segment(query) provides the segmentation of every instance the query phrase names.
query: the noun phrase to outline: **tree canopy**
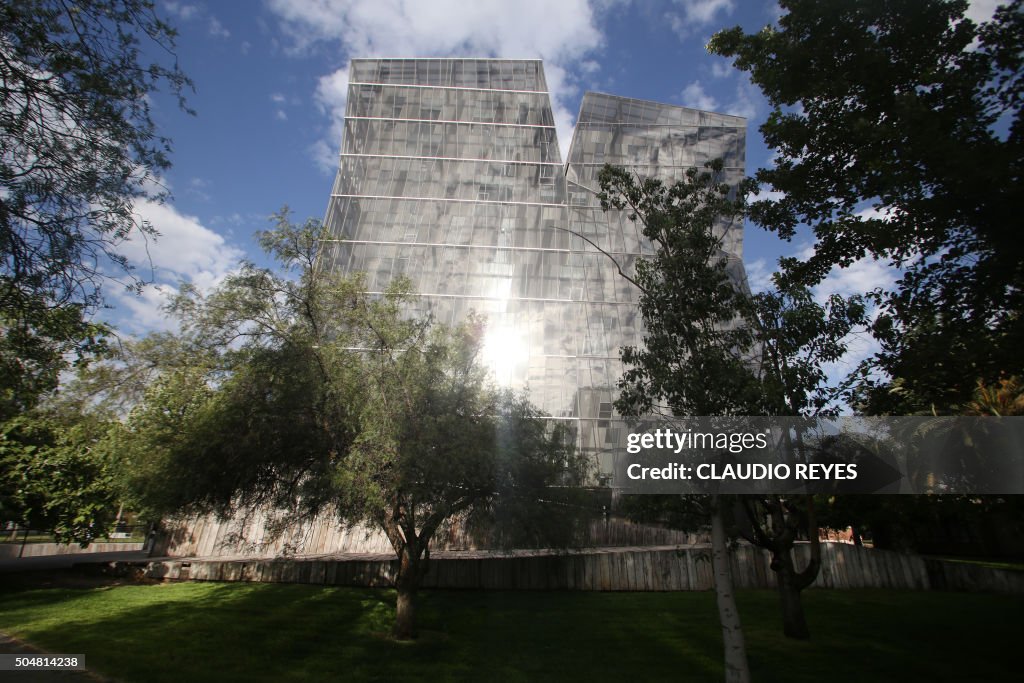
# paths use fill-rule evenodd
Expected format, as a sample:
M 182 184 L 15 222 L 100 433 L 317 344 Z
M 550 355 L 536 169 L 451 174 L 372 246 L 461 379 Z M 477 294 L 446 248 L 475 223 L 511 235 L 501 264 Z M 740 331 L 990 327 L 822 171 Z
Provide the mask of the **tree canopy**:
M 31 528 L 51 532 L 58 541 L 86 544 L 106 535 L 119 510 L 114 462 L 104 444 L 111 423 L 95 415 L 84 415 L 53 410 L 37 410 L 7 420 L 0 427 L 0 519 L 21 522 Z
M 964 16 L 968 3 L 961 0 L 783 0 L 779 24 L 750 35 L 738 27 L 717 33 L 708 46 L 712 52 L 729 58 L 757 84 L 774 108 L 760 130 L 775 153 L 774 166 L 757 171 L 757 182 L 782 193 L 782 198 L 753 201 L 749 217 L 788 240 L 804 225 L 814 233 L 814 253 L 807 260 L 787 259 L 783 264 L 783 281 L 813 287 L 835 267 L 846 267 L 864 257 L 880 258 L 898 270 L 896 285 L 875 292 L 881 307 L 872 329 L 882 347 L 875 364 L 890 378 L 866 387 L 863 408 L 874 413 L 950 410 L 968 400 L 979 380 L 992 383 L 1002 375 L 1020 374 L 1020 349 L 1024 342 L 1024 253 L 1016 233 L 1019 198 L 1023 195 L 1024 123 L 1020 115 L 1024 86 L 1024 14 L 1020 0 L 998 9 L 992 20 L 979 26 Z
M 0 389 L 2 408 L 9 415 L 31 407 L 40 394 L 54 387 L 66 357 L 87 357 L 108 329 L 90 322 L 90 315 L 102 301 L 101 287 L 106 280 L 137 287 L 141 282 L 117 247 L 131 235 L 153 238 L 158 233 L 135 212 L 139 200 L 163 201 L 165 195 L 160 176 L 169 166 L 170 140 L 159 135 L 151 116 L 151 95 L 164 87 L 180 99 L 191 83 L 178 66 L 174 51 L 175 31 L 157 16 L 150 0 L 22 0 L 0 4 Z
M 190 83 L 173 57 L 175 31 L 155 15 L 153 3 L 146 0 L 25 0 L 0 6 L 0 177 L 0 253 L 4 286 L 0 308 L 7 310 L 18 305 L 17 297 L 41 294 L 54 304 L 96 304 L 103 268 L 128 264 L 116 251 L 117 243 L 137 229 L 153 234 L 152 227 L 141 223 L 133 211 L 134 200 L 163 197 L 158 175 L 168 168 L 169 140 L 159 136 L 152 120 L 149 95 L 163 85 L 179 96 Z M 169 64 L 148 61 L 143 55 L 142 46 L 167 55 Z
M 722 234 L 745 215 L 744 199 L 749 183 L 733 188 L 721 181 L 722 161 L 709 163 L 705 170 L 689 169 L 682 180 L 669 184 L 654 178 L 640 178 L 621 168 L 605 167 L 600 174 L 602 208 L 625 211 L 655 248 L 652 256 L 638 261 L 633 282 L 640 289 L 639 305 L 644 321 L 644 346 L 623 348 L 621 354 L 625 369 L 616 408 L 623 415 L 665 414 L 677 417 L 766 415 L 812 417 L 836 412 L 846 385 L 830 381 L 824 366 L 845 356 L 849 335 L 866 322 L 863 299 L 832 296 L 823 304 L 816 301 L 807 287 L 776 281 L 774 288 L 754 294 L 749 291 L 741 267 L 722 250 Z M 782 600 L 786 635 L 802 639 L 810 636 L 798 594 L 815 579 L 821 561 L 813 501 L 809 496 L 764 495 L 726 503 L 721 496 L 711 496 L 710 507 L 713 536 L 719 535 L 713 555 L 721 555 L 726 518 L 731 516 L 735 527 L 752 542 L 771 551 Z M 811 562 L 798 571 L 790 554 L 794 543 L 802 534 L 811 541 Z M 655 500 L 661 511 L 691 522 L 695 499 L 682 506 Z M 727 629 L 726 619 L 736 606 L 721 607 L 727 651 L 736 626 Z M 743 663 L 727 657 L 727 668 L 742 679 Z M 727 581 L 725 566 L 716 569 L 716 581 Z M 791 450 L 798 456 L 799 435 Z

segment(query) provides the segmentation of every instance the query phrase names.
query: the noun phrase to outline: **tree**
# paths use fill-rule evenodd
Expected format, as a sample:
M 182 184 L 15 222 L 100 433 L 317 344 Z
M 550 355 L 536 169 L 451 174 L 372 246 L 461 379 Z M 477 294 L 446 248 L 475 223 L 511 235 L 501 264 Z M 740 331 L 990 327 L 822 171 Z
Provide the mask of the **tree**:
M 606 166 L 599 175 L 601 208 L 628 211 L 629 218 L 639 222 L 644 235 L 656 249 L 652 258 L 638 260 L 632 281 L 640 291 L 639 306 L 645 326 L 644 347 L 623 347 L 621 357 L 626 369 L 619 383 L 621 394 L 614 406 L 621 415 L 632 416 L 667 412 L 676 416 L 744 415 L 760 391 L 750 370 L 751 331 L 736 322 L 743 303 L 742 295 L 726 270 L 726 259 L 714 230 L 720 223 L 742 216 L 742 202 L 730 197 L 732 189 L 717 180 L 720 163 L 709 172 L 688 169 L 685 179 L 669 187 L 654 178 L 635 178 L 627 171 Z M 750 681 L 743 631 L 733 588 L 725 525 L 726 503 L 722 496 L 712 494 L 707 506 L 711 524 L 712 561 L 718 610 L 723 638 L 726 682 Z
M 493 390 L 477 360 L 484 324 L 475 317 L 452 329 L 412 314 L 408 284 L 398 279 L 379 298 L 367 294 L 361 277 L 338 277 L 316 267 L 322 229 L 315 221 L 294 227 L 282 213 L 276 230 L 260 233 L 260 243 L 296 277 L 288 278 L 248 263 L 207 296 L 186 288 L 173 305 L 183 324 L 185 344 L 197 350 L 192 366 L 168 368 L 133 412 L 114 446 L 125 456 L 137 507 L 155 511 L 212 510 L 225 516 L 250 508 L 285 511 L 293 521 L 327 512 L 347 523 L 371 523 L 385 532 L 399 559 L 395 637 L 415 636 L 415 597 L 429 560 L 429 547 L 437 531 L 457 520 L 469 524 L 485 519 L 499 525 L 495 533 L 511 540 L 515 531 L 546 539 L 567 510 L 562 488 L 582 483 L 585 474 L 582 457 L 574 452 L 571 435 L 541 419 L 525 398 Z
M 88 360 L 107 353 L 110 330 L 107 326 L 86 320 L 81 307 L 69 305 L 54 308 L 37 296 L 30 301 L 23 301 L 23 306 L 17 311 L 0 310 L 0 422 L 30 411 L 57 388 L 61 375 L 69 366 L 69 357 L 75 359 L 74 364 L 81 368 Z
M 839 361 L 846 354 L 848 336 L 866 323 L 866 307 L 862 298 L 833 295 L 823 304 L 816 302 L 806 287 L 780 286 L 776 277 L 776 288 L 752 295 L 742 318 L 754 333 L 754 347 L 761 351 L 755 367 L 762 390 L 762 409 L 764 415 L 812 417 L 834 416 L 838 412 L 837 403 L 855 377 L 832 382 L 825 371 L 826 365 Z M 810 639 L 810 631 L 802 608 L 801 591 L 811 585 L 818 575 L 821 563 L 820 544 L 815 499 L 812 495 L 794 496 L 767 495 L 741 497 L 739 501 L 743 521 L 739 528 L 747 540 L 772 552 L 771 568 L 776 574 L 783 615 L 783 631 L 788 638 Z M 792 553 L 795 542 L 803 536 L 810 544 L 810 562 L 801 570 L 797 569 Z M 787 444 L 787 452 L 796 460 L 806 460 L 808 450 L 801 432 L 797 430 L 793 442 Z M 785 439 L 791 440 L 787 429 Z
M 874 363 L 890 378 L 865 384 L 863 408 L 872 414 L 948 411 L 968 400 L 979 380 L 990 383 L 1022 371 L 1019 349 L 1024 342 L 1024 253 L 1016 233 L 1019 198 L 1023 195 L 1024 121 L 1021 114 L 1024 97 L 1024 3 L 1014 0 L 996 11 L 993 20 L 978 26 L 964 16 L 968 3 L 962 0 L 784 0 L 778 26 L 747 35 L 738 27 L 715 34 L 708 50 L 729 58 L 759 86 L 774 108 L 761 130 L 768 145 L 776 151 L 775 166 L 757 171 L 757 181 L 782 193 L 778 201 L 763 199 L 750 205 L 751 219 L 789 240 L 801 225 L 812 229 L 816 241 L 813 255 L 805 261 L 785 260 L 784 281 L 813 287 L 831 270 L 869 256 L 897 267 L 900 278 L 893 288 L 876 292 L 881 307 L 872 329 L 882 348 Z
M 133 213 L 140 200 L 163 201 L 160 174 L 168 168 L 169 140 L 158 135 L 150 114 L 150 95 L 164 85 L 179 98 L 191 84 L 174 59 L 174 30 L 156 16 L 150 0 L 23 0 L 0 4 L 0 331 L 3 337 L 3 362 L 1 382 L 7 394 L 16 394 L 18 407 L 42 385 L 52 387 L 65 353 L 88 355 L 100 330 L 88 320 L 101 301 L 101 283 L 126 275 L 130 284 L 140 285 L 117 246 L 130 235 L 157 236 L 156 230 Z M 154 49 L 166 59 L 149 63 L 143 56 L 143 48 Z M 20 367 L 7 356 L 33 359 Z
M 824 525 L 836 529 L 854 528 L 854 542 L 861 544 L 861 535 L 868 535 L 874 547 L 934 554 L 1000 557 L 1020 556 L 1019 532 L 1024 525 L 1021 496 L 973 495 L 844 495 L 822 497 Z M 1000 456 L 1006 452 L 1006 444 L 993 443 L 994 434 L 986 434 L 984 420 L 965 428 L 964 420 L 954 417 L 945 417 L 910 426 L 894 435 L 900 444 L 912 446 L 910 452 L 903 456 L 908 462 L 908 470 L 919 486 L 927 485 L 932 472 L 939 471 L 952 478 L 960 477 L 967 468 L 975 475 L 983 472 L 989 481 L 1011 481 L 1015 475 L 1013 465 Z M 972 417 L 989 417 L 997 426 L 1000 418 L 1024 415 L 1024 390 L 1018 378 L 1005 378 L 993 385 L 979 383 L 970 401 L 956 409 L 957 414 Z M 963 445 L 936 467 L 934 449 L 928 446 L 936 441 L 954 440 Z M 881 451 L 891 444 L 870 444 Z
M 84 545 L 107 534 L 118 513 L 119 505 L 113 464 L 103 445 L 110 423 L 93 415 L 83 415 L 40 409 L 10 419 L 2 424 L 0 435 L 0 519 L 17 521 L 31 528 L 52 531 L 58 542 L 78 542 Z
M 866 321 L 862 299 L 833 296 L 822 306 L 805 287 L 781 287 L 752 295 L 729 266 L 719 236 L 728 223 L 744 216 L 742 197 L 749 187 L 732 188 L 720 182 L 721 162 L 713 162 L 704 173 L 692 168 L 683 180 L 667 187 L 660 180 L 635 178 L 625 170 L 606 167 L 600 175 L 602 207 L 627 211 L 656 249 L 653 257 L 637 263 L 634 282 L 640 290 L 639 303 L 645 326 L 644 348 L 624 347 L 621 357 L 627 368 L 619 385 L 623 392 L 615 407 L 625 416 L 668 412 L 675 416 L 729 416 L 760 415 L 813 417 L 833 413 L 844 385 L 831 386 L 823 367 L 845 355 L 847 336 Z M 815 580 L 821 563 L 813 498 L 769 495 L 725 502 L 720 495 L 710 499 L 713 542 L 723 544 L 726 522 L 734 519 L 737 530 L 750 541 L 771 551 L 782 603 L 784 631 L 788 637 L 809 638 L 799 592 Z M 802 535 L 811 542 L 811 560 L 803 570 L 797 571 L 792 555 L 793 544 Z M 789 449 L 795 458 L 804 456 L 800 434 Z M 726 565 L 716 572 L 716 581 L 728 582 Z M 739 663 L 726 666 L 741 676 Z M 715 540 L 716 525 L 722 529 L 722 538 Z M 723 620 L 734 607 L 722 607 Z M 727 643 L 731 633 L 722 621 Z M 724 556 L 723 546 L 713 552 Z

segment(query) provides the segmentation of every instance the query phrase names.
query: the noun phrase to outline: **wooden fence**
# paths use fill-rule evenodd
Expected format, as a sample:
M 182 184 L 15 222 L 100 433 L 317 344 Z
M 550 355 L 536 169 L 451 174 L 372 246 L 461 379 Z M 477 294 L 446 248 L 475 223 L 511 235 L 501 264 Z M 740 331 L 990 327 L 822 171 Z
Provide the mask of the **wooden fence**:
M 709 546 L 646 548 L 609 548 L 568 553 L 526 551 L 500 555 L 492 553 L 440 553 L 432 559 L 423 586 L 429 588 L 627 591 L 680 591 L 707 590 L 713 588 Z M 1024 594 L 1024 573 L 991 569 L 972 564 L 943 561 L 838 543 L 822 543 L 822 569 L 813 587 L 842 589 L 851 588 L 936 589 Z M 144 571 L 148 577 L 176 580 L 246 581 L 380 587 L 393 585 L 398 562 L 386 555 L 356 558 L 320 557 L 281 559 L 178 559 L 150 562 Z M 733 555 L 733 577 L 738 588 L 770 588 L 776 586 L 767 551 L 741 544 Z M 799 567 L 805 564 L 809 550 L 806 546 L 796 548 Z
M 31 543 L 23 545 L 14 543 L 0 544 L 0 559 L 37 557 L 57 555 L 105 553 L 129 551 L 142 551 L 144 544 L 140 542 L 95 542 L 83 548 L 77 544 L 37 543 Z
M 359 526 L 342 528 L 332 519 L 319 519 L 310 523 L 287 526 L 282 532 L 274 534 L 269 532 L 276 521 L 263 512 L 256 512 L 248 519 L 238 518 L 223 521 L 211 516 L 189 518 L 170 524 L 158 542 L 153 555 L 180 557 L 315 555 L 334 553 L 393 553 L 392 547 L 384 534 L 378 529 Z M 633 523 L 622 519 L 612 518 L 608 520 L 596 520 L 591 524 L 586 546 L 654 546 L 705 543 L 709 540 L 706 534 L 697 534 Z M 488 546 L 457 525 L 438 534 L 431 548 L 448 551 L 481 549 Z

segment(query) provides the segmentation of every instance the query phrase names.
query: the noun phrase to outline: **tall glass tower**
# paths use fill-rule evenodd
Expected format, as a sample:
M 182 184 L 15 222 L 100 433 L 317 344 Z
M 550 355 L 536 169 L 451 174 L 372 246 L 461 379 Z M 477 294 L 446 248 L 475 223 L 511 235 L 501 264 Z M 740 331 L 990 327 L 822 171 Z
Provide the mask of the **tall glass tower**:
M 585 94 L 566 165 L 561 159 L 542 63 L 536 60 L 453 59 L 358 59 L 352 61 L 339 169 L 326 215 L 329 234 L 320 267 L 365 272 L 369 289 L 379 293 L 395 275 L 406 274 L 416 286 L 422 310 L 450 325 L 475 310 L 489 318 L 484 359 L 500 383 L 529 391 L 530 399 L 553 419 L 570 421 L 577 430 L 579 447 L 593 456 L 597 484 L 613 471 L 616 448 L 624 440 L 610 420 L 620 372 L 619 347 L 643 343 L 635 289 L 618 274 L 611 256 L 628 272 L 651 249 L 634 224 L 618 212 L 603 212 L 595 198 L 598 171 L 606 162 L 669 181 L 713 158 L 724 158 L 728 181 L 738 181 L 744 174 L 745 119 L 604 94 Z M 299 554 L 356 551 L 391 552 L 386 538 L 378 532 L 342 530 L 331 516 L 297 527 L 273 542 L 271 550 L 288 547 Z M 172 555 L 228 554 L 263 543 L 262 512 L 239 533 L 236 523 L 206 518 L 184 524 L 181 540 L 171 541 L 166 551 Z M 722 234 L 738 282 L 742 280 L 742 230 L 738 227 Z
M 600 473 L 611 472 L 625 438 L 606 419 L 612 415 L 612 404 L 619 393 L 615 386 L 624 369 L 619 359 L 620 347 L 642 345 L 643 329 L 637 306 L 638 293 L 634 286 L 618 274 L 618 268 L 632 274 L 638 257 L 652 254 L 652 247 L 626 212 L 602 211 L 595 194 L 599 191 L 598 173 L 605 164 L 624 167 L 643 177 L 657 178 L 669 183 L 682 178 L 687 170 L 718 158 L 724 160 L 724 180 L 735 187 L 745 175 L 745 118 L 598 93 L 585 93 L 566 165 L 568 220 L 572 233 L 584 236 L 589 244 L 576 237 L 572 245 L 581 290 L 572 303 L 577 334 L 576 397 L 580 446 L 593 455 Z M 745 286 L 742 259 L 742 225 L 719 227 L 731 274 L 738 285 Z
M 595 93 L 585 95 L 566 165 L 561 159 L 542 64 L 536 60 L 455 59 L 357 59 L 352 62 L 339 170 L 325 219 L 330 235 L 323 263 L 346 272 L 365 271 L 370 291 L 381 291 L 396 274 L 410 277 L 424 309 L 449 325 L 476 311 L 489 319 L 483 358 L 500 383 L 529 391 L 530 400 L 554 419 L 575 421 L 581 446 L 594 455 L 600 473 L 612 472 L 615 435 L 607 430 L 620 373 L 619 347 L 643 341 L 635 290 L 618 274 L 614 263 L 577 235 L 584 235 L 628 269 L 650 248 L 631 221 L 615 212 L 603 213 L 595 197 L 597 172 L 606 163 L 625 166 L 645 175 L 671 180 L 715 157 L 724 158 L 729 176 L 738 181 L 744 174 L 745 119 Z M 741 270 L 742 233 L 739 228 L 725 235 L 726 248 Z

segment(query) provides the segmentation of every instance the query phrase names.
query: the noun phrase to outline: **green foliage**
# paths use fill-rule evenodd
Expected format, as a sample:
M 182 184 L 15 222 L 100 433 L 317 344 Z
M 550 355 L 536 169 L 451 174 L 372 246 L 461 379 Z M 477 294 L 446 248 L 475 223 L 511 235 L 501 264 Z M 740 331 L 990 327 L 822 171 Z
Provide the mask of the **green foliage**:
M 361 295 L 361 281 L 316 276 L 312 269 L 320 232 L 315 222 L 293 227 L 282 213 L 276 236 L 261 234 L 263 244 L 276 244 L 285 267 L 294 265 L 297 254 L 306 261 L 298 279 L 290 279 L 247 262 L 206 297 L 186 286 L 171 306 L 180 318 L 184 335 L 145 339 L 139 360 L 159 373 L 127 420 L 118 448 L 124 461 L 135 505 L 162 515 L 187 507 L 228 514 L 237 507 L 267 506 L 312 515 L 337 493 L 332 468 L 352 446 L 356 428 L 356 389 L 350 369 L 367 332 L 354 323 L 403 295 L 398 287 L 379 302 Z
M 47 404 L 54 405 L 67 412 L 91 413 L 116 418 L 125 418 L 132 408 L 141 403 L 147 391 L 160 376 L 170 370 L 181 369 L 203 364 L 204 350 L 190 345 L 188 341 L 172 333 L 155 332 L 141 339 L 115 338 L 107 342 L 100 353 L 94 354 L 90 362 L 77 363 L 73 377 L 63 377 L 59 392 L 47 397 Z
M 850 336 L 867 324 L 867 309 L 863 297 L 832 295 L 823 303 L 818 303 L 807 287 L 784 286 L 776 279 L 777 288 L 751 295 L 745 322 L 753 328 L 755 340 L 760 349 L 762 403 L 764 414 L 794 416 L 822 416 L 838 414 L 841 399 L 847 398 L 858 376 L 854 374 L 834 382 L 827 374 L 826 368 L 842 359 L 847 352 Z
M 127 269 L 127 262 L 116 252 L 117 244 L 135 230 L 155 236 L 153 227 L 139 223 L 131 208 L 139 198 L 161 199 L 164 193 L 153 189 L 168 165 L 169 140 L 158 136 L 150 113 L 150 94 L 165 85 L 178 95 L 191 84 L 175 63 L 168 65 L 144 62 L 140 46 L 147 42 L 172 59 L 175 31 L 157 17 L 150 0 L 23 0 L 0 5 L 0 190 L 0 276 L 3 284 L 0 310 L 13 311 L 38 297 L 56 307 L 71 304 L 93 306 L 99 302 L 99 284 L 112 263 Z
M 741 280 L 742 270 L 723 253 L 721 235 L 746 214 L 741 197 L 751 188 L 748 182 L 735 189 L 720 182 L 721 161 L 715 161 L 701 171 L 690 169 L 683 180 L 667 187 L 658 179 L 636 178 L 623 169 L 606 167 L 600 175 L 602 208 L 625 210 L 655 247 L 654 256 L 638 261 L 633 281 L 640 291 L 639 304 L 645 326 L 644 348 L 624 347 L 621 357 L 627 368 L 619 385 L 623 392 L 615 407 L 623 415 L 642 415 L 667 409 L 677 416 L 770 415 L 808 416 L 835 413 L 847 383 L 832 386 L 823 368 L 846 354 L 849 335 L 867 322 L 864 298 L 832 296 L 823 304 L 816 302 L 808 288 L 777 281 L 774 289 L 752 295 Z
M 508 547 L 564 547 L 578 544 L 587 527 L 593 503 L 581 487 L 587 482 L 591 464 L 584 455 L 575 450 L 575 433 L 563 425 L 548 419 L 529 402 L 528 397 L 506 391 L 498 393 L 489 436 L 493 462 L 488 495 L 472 507 L 466 524 L 493 544 Z
M 840 530 L 852 526 L 857 533 L 873 543 L 874 547 L 909 552 L 967 556 L 1004 557 L 1021 557 L 1024 553 L 1019 539 L 1024 531 L 1024 504 L 1020 496 L 900 495 L 845 495 L 821 498 L 822 526 Z
M 708 47 L 713 53 L 733 58 L 735 66 L 749 73 L 774 108 L 761 130 L 768 145 L 777 151 L 774 167 L 758 170 L 756 181 L 783 193 L 782 199 L 754 201 L 749 214 L 756 223 L 788 239 L 803 225 L 812 229 L 816 241 L 814 254 L 805 262 L 790 258 L 783 263 L 783 282 L 813 287 L 833 269 L 871 255 L 900 269 L 901 278 L 891 290 L 874 292 L 881 309 L 872 329 L 882 348 L 874 362 L 892 381 L 865 384 L 863 409 L 876 413 L 947 411 L 968 400 L 979 379 L 989 383 L 1022 370 L 1019 351 L 1024 342 L 1024 253 L 1014 230 L 1022 194 L 1024 63 L 1024 3 L 1014 0 L 996 12 L 994 20 L 979 27 L 963 16 L 968 2 L 939 0 L 787 0 L 777 26 L 747 36 L 739 27 L 716 33 Z
M 102 302 L 101 284 L 125 278 L 133 288 L 143 284 L 117 249 L 133 233 L 147 239 L 158 235 L 154 227 L 138 220 L 133 207 L 139 200 L 162 201 L 165 196 L 158 176 L 168 168 L 169 140 L 158 135 L 151 117 L 151 95 L 164 86 L 179 97 L 192 84 L 180 70 L 173 54 L 175 31 L 156 16 L 151 0 L 22 0 L 0 4 L 0 420 L 34 407 L 42 395 L 52 391 L 72 358 L 79 364 L 105 349 L 102 339 L 110 331 L 88 320 Z M 149 46 L 167 58 L 152 63 L 143 59 L 143 48 Z
M 970 401 L 962 409 L 963 414 L 979 416 L 1024 416 L 1024 385 L 1019 377 L 1003 377 L 996 384 L 988 385 L 980 381 Z
M 716 416 L 770 415 L 815 416 L 835 412 L 845 385 L 831 386 L 823 366 L 846 354 L 848 335 L 866 322 L 863 299 L 833 296 L 823 305 L 816 302 L 808 288 L 777 279 L 773 290 L 752 295 L 741 278 L 742 270 L 723 252 L 721 235 L 746 214 L 742 198 L 752 189 L 750 180 L 733 189 L 721 181 L 722 161 L 709 162 L 705 171 L 690 168 L 682 180 L 667 187 L 658 179 L 636 178 L 626 171 L 606 166 L 600 174 L 602 208 L 624 210 L 654 246 L 654 256 L 637 261 L 634 283 L 640 290 L 639 305 L 645 326 L 644 348 L 622 348 L 621 356 L 626 369 L 619 383 L 621 394 L 615 405 L 622 415 L 642 415 L 657 412 L 678 416 Z M 674 502 L 661 497 L 624 504 L 623 511 L 639 518 L 661 515 L 663 520 L 691 527 L 701 511 L 711 511 L 713 540 L 729 514 L 738 534 L 772 552 L 784 606 L 785 635 L 806 639 L 810 635 L 799 603 L 799 591 L 813 581 L 821 564 L 813 502 L 775 496 L 726 502 L 718 496 Z M 795 568 L 790 550 L 801 534 L 811 541 L 811 562 L 799 572 Z M 795 458 L 803 444 L 799 434 L 790 450 Z
M 742 218 L 742 202 L 720 178 L 721 161 L 702 171 L 688 169 L 685 179 L 668 187 L 655 178 L 635 178 L 625 169 L 606 166 L 599 175 L 601 208 L 627 211 L 656 249 L 652 258 L 638 260 L 634 282 L 640 290 L 639 305 L 645 327 L 644 347 L 625 347 L 620 355 L 627 368 L 619 384 L 622 393 L 615 405 L 621 415 L 640 415 L 667 409 L 677 415 L 717 415 L 746 414 L 758 401 L 759 388 L 751 368 L 753 337 L 749 328 L 738 323 L 748 301 L 727 269 L 727 258 L 715 229 Z
M 118 512 L 114 467 L 102 446 L 110 424 L 84 416 L 38 411 L 6 420 L 0 430 L 0 519 L 17 521 L 33 528 L 52 531 L 58 541 L 85 543 L 106 535 Z
M 486 325 L 476 317 L 453 329 L 412 314 L 414 299 L 405 280 L 397 280 L 380 296 L 366 295 L 362 276 L 341 277 L 316 268 L 322 228 L 315 221 L 293 226 L 286 211 L 278 216 L 276 229 L 259 234 L 261 243 L 284 267 L 289 277 L 246 263 L 207 296 L 186 287 L 172 304 L 185 330 L 181 338 L 153 340 L 145 357 L 172 360 L 130 415 L 115 444 L 128 473 L 134 507 L 166 514 L 188 508 L 226 514 L 258 508 L 287 511 L 292 522 L 327 511 L 347 522 L 368 522 L 384 529 L 399 552 L 410 542 L 422 553 L 437 529 L 458 517 L 472 524 L 489 524 L 501 539 L 542 536 L 557 514 L 538 514 L 553 485 L 580 483 L 584 476 L 581 456 L 574 454 L 572 436 L 549 426 L 524 397 L 493 389 L 477 359 Z
M 87 321 L 80 306 L 50 307 L 46 301 L 36 298 L 30 302 L 23 301 L 18 311 L 0 310 L 0 420 L 8 419 L 33 408 L 45 397 L 56 389 L 61 375 L 72 362 L 82 368 L 89 359 L 108 352 L 107 337 L 111 331 L 105 326 Z
M 192 349 L 193 364 L 167 368 L 113 440 L 122 460 L 134 509 L 154 512 L 213 511 L 224 517 L 259 510 L 281 515 L 291 525 L 325 512 L 348 524 L 369 523 L 383 530 L 399 557 L 399 606 L 394 635 L 405 639 L 415 635 L 414 598 L 436 531 L 458 520 L 472 527 L 486 524 L 499 541 L 566 542 L 579 529 L 571 495 L 550 495 L 556 484 L 571 492 L 585 481 L 585 469 L 570 434 L 548 425 L 524 397 L 493 389 L 478 361 L 485 324 L 475 316 L 451 329 L 414 314 L 408 281 L 396 279 L 381 296 L 368 295 L 362 276 L 341 277 L 316 268 L 323 230 L 315 220 L 293 226 L 285 209 L 277 218 L 276 229 L 259 234 L 261 245 L 282 264 L 289 278 L 247 262 L 207 296 L 185 287 L 171 306 L 182 322 L 183 335 L 173 349 Z M 189 352 L 165 356 L 188 360 Z

